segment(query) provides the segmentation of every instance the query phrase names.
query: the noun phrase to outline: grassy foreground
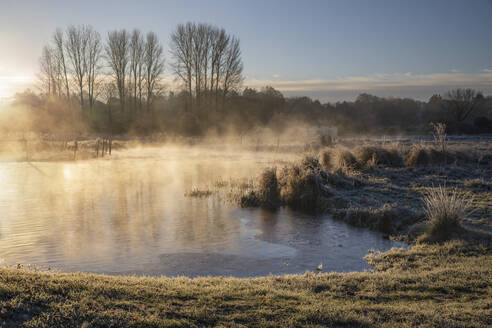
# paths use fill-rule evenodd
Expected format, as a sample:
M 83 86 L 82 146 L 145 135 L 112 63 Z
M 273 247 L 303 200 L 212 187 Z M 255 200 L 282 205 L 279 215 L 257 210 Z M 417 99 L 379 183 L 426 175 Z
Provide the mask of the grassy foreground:
M 7 326 L 47 327 L 126 327 L 155 327 L 170 326 L 195 327 L 212 326 L 235 327 L 293 327 L 297 326 L 392 327 L 484 327 L 492 325 L 492 246 L 488 244 L 471 244 L 461 241 L 453 241 L 442 245 L 414 245 L 409 251 L 394 249 L 385 253 L 368 255 L 367 260 L 376 270 L 369 272 L 338 274 L 334 273 L 275 276 L 242 279 L 234 278 L 151 278 L 119 277 L 79 273 L 59 273 L 35 272 L 12 268 L 0 268 L 0 325 Z

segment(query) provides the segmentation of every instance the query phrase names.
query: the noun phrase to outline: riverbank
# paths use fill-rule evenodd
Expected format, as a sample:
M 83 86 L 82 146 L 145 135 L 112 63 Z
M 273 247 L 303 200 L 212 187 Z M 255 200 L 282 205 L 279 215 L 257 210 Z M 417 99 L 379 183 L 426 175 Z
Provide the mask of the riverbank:
M 439 150 L 435 145 L 411 144 L 398 144 L 380 145 L 374 143 L 349 149 L 343 146 L 332 147 L 307 155 L 301 160 L 265 169 L 247 188 L 230 188 L 230 198 L 240 207 L 265 207 L 275 210 L 283 205 L 303 212 L 320 214 L 329 213 L 335 218 L 355 226 L 368 228 L 382 232 L 388 237 L 411 242 L 425 232 L 426 217 L 424 213 L 424 197 L 430 193 L 440 189 L 463 200 L 470 211 L 462 218 L 464 227 L 478 233 L 466 235 L 483 240 L 483 233 L 487 234 L 492 232 L 492 185 L 490 181 L 492 174 L 492 150 L 489 145 L 479 143 L 446 145 L 446 150 Z
M 341 274 L 333 273 L 275 276 L 256 278 L 152 278 L 120 277 L 79 273 L 60 273 L 36 272 L 12 268 L 0 268 L 0 323 L 5 326 L 48 327 L 56 326 L 97 327 L 103 326 L 158 327 L 174 326 L 189 327 L 218 326 L 237 327 L 345 326 L 374 327 L 486 327 L 491 325 L 492 286 L 492 248 L 490 244 L 472 244 L 461 241 L 454 241 L 441 245 L 421 244 L 413 246 L 408 250 L 396 249 L 380 254 L 369 254 L 366 258 L 375 271 Z

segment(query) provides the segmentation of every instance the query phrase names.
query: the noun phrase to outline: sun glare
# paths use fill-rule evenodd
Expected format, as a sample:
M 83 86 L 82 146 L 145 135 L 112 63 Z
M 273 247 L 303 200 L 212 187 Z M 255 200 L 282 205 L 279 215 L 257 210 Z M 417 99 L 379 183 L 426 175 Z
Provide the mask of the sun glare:
M 63 168 L 63 172 L 64 178 L 68 180 L 72 179 L 72 170 L 70 166 L 66 165 Z
M 0 100 L 11 97 L 17 92 L 20 92 L 31 86 L 33 78 L 27 75 L 26 76 L 20 75 L 22 76 L 0 76 Z
M 4 80 L 0 78 L 0 99 L 7 97 L 7 82 Z

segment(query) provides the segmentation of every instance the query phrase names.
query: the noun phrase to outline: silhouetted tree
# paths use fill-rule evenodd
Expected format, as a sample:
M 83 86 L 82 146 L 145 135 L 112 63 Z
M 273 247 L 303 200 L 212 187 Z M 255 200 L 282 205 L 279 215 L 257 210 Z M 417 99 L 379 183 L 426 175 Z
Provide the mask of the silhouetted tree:
M 150 110 L 155 97 L 161 91 L 161 80 L 164 69 L 164 63 L 163 48 L 158 39 L 157 35 L 153 32 L 148 32 L 146 38 L 143 62 L 145 70 L 146 103 L 147 110 Z
M 229 43 L 226 48 L 225 54 L 225 58 L 223 80 L 223 96 L 225 97 L 229 91 L 234 90 L 239 87 L 243 80 L 242 72 L 243 70 L 243 66 L 241 56 L 240 43 L 238 38 L 232 37 Z
M 71 94 L 70 96 L 70 91 L 68 78 L 68 74 L 67 63 L 65 53 L 65 39 L 64 34 L 62 29 L 57 28 L 53 35 L 53 41 L 54 45 L 55 57 L 57 61 L 57 66 L 60 67 L 60 72 L 62 75 L 65 92 L 65 96 L 67 100 L 70 100 Z
M 452 116 L 455 121 L 460 122 L 464 121 L 478 106 L 478 105 L 484 98 L 482 94 L 472 89 L 462 89 L 458 88 L 450 91 L 445 95 L 446 102 L 445 106 Z
M 72 26 L 65 30 L 57 29 L 50 43 L 45 46 L 41 55 L 39 77 L 43 93 L 35 103 L 31 101 L 28 105 L 36 114 L 36 131 L 47 130 L 41 115 L 48 115 L 50 122 L 64 121 L 65 126 L 78 125 L 79 130 L 89 127 L 93 130 L 120 133 L 131 132 L 145 134 L 161 131 L 183 135 L 198 135 L 208 131 L 219 134 L 231 130 L 241 136 L 267 128 L 279 137 L 291 122 L 313 126 L 336 125 L 340 127 L 340 133 L 365 133 L 388 134 L 403 132 L 421 133 L 429 127 L 429 122 L 446 122 L 450 133 L 465 132 L 489 131 L 492 114 L 492 97 L 484 98 L 481 93 L 471 89 L 453 89 L 443 97 L 434 94 L 427 103 L 407 98 L 385 98 L 365 93 L 359 95 L 356 100 L 323 104 L 308 97 L 285 97 L 280 91 L 268 86 L 258 90 L 247 88 L 241 91 L 243 65 L 239 39 L 226 33 L 224 29 L 209 24 L 188 23 L 178 25 L 171 35 L 170 50 L 172 58 L 171 67 L 182 88 L 177 92 L 163 93 L 162 77 L 164 72 L 163 48 L 154 32 L 144 34 L 134 29 L 130 34 L 125 30 L 109 31 L 105 45 L 101 40 L 99 34 L 88 26 Z M 95 115 L 82 115 L 76 111 L 66 113 L 66 98 L 71 99 L 71 92 L 79 98 L 82 109 L 86 99 Z M 101 77 L 101 60 L 104 51 L 110 79 Z M 148 109 L 136 115 L 127 115 L 144 106 Z M 475 124 L 460 123 L 468 118 L 475 118 Z M 76 83 L 73 87 L 69 82 L 70 77 Z M 112 111 L 118 105 L 121 111 Z
M 145 52 L 143 36 L 139 30 L 136 29 L 132 31 L 130 42 L 129 49 L 130 72 L 130 79 L 132 92 L 133 102 L 133 109 L 136 110 L 137 108 L 137 101 L 140 108 L 141 107 L 142 93 L 142 84 L 144 77 L 144 56 Z
M 56 95 L 57 91 L 56 70 L 54 53 L 53 49 L 48 46 L 44 46 L 42 52 L 39 62 L 40 68 L 40 72 L 38 77 L 41 84 L 41 88 L 45 94 L 50 95 Z
M 219 93 L 224 101 L 229 92 L 237 89 L 243 79 L 242 74 L 243 66 L 241 56 L 240 43 L 238 38 L 228 36 L 224 30 L 208 24 L 187 23 L 178 25 L 176 29 L 171 36 L 171 54 L 173 59 L 172 66 L 174 73 L 183 84 L 188 92 L 190 103 L 199 108 L 209 95 L 213 95 L 216 105 Z
M 130 44 L 128 31 L 124 30 L 117 30 L 109 32 L 105 49 L 105 51 L 113 77 L 117 87 L 119 98 L 121 112 L 124 112 L 125 108 L 126 88 L 125 84 L 129 58 L 129 50 Z
M 97 95 L 97 88 L 99 81 L 100 68 L 100 64 L 102 49 L 102 44 L 100 34 L 91 27 L 89 25 L 85 30 L 87 40 L 86 51 L 84 58 L 84 64 L 86 71 L 86 79 L 87 89 L 89 104 L 90 109 L 92 110 L 94 106 Z
M 187 25 L 179 24 L 171 35 L 171 54 L 173 58 L 172 68 L 177 77 L 184 85 L 188 93 L 190 108 L 193 103 L 192 101 L 193 93 L 192 87 L 193 61 L 193 42 L 194 24 L 190 23 L 185 24 Z
M 81 108 L 84 108 L 84 100 L 83 96 L 85 79 L 87 71 L 86 60 L 86 52 L 89 36 L 89 27 L 83 25 L 81 26 L 69 26 L 66 32 L 66 40 L 65 47 L 71 64 L 72 74 L 75 80 L 78 90 Z

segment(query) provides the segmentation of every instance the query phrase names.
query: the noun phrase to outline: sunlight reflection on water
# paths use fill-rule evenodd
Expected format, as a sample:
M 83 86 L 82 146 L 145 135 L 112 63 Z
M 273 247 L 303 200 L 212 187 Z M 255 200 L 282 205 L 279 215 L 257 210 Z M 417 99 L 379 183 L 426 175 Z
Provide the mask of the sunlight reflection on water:
M 380 234 L 346 225 L 327 217 L 314 217 L 283 209 L 275 213 L 257 209 L 239 209 L 216 196 L 205 198 L 187 198 L 183 194 L 193 186 L 210 186 L 219 178 L 255 176 L 261 167 L 271 164 L 271 155 L 234 153 L 224 156 L 219 153 L 173 148 L 151 148 L 122 151 L 109 159 L 74 162 L 26 163 L 6 162 L 0 163 L 0 176 L 2 183 L 0 194 L 0 257 L 6 264 L 27 263 L 69 271 L 161 275 L 225 275 L 244 276 L 303 272 L 314 269 L 322 262 L 327 271 L 351 271 L 369 268 L 362 258 L 370 248 L 385 250 L 402 244 L 382 239 Z

